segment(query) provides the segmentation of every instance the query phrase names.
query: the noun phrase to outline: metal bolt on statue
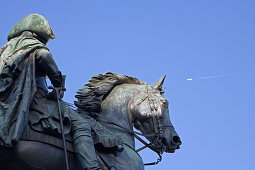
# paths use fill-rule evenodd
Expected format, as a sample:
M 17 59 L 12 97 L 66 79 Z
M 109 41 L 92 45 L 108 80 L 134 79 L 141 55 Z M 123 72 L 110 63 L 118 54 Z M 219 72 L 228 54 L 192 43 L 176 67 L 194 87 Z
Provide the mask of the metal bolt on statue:
M 12 169 L 19 169 L 23 170 L 32 169 L 62 170 L 67 169 L 73 170 L 88 169 L 98 170 L 103 169 L 124 169 L 137 170 L 144 169 L 144 165 L 154 165 L 160 162 L 164 152 L 171 153 L 180 148 L 181 141 L 170 120 L 167 100 L 163 97 L 164 91 L 162 87 L 165 76 L 152 85 L 133 77 L 108 72 L 94 76 L 85 86 L 77 91 L 75 107 L 62 100 L 64 89 L 64 79 L 46 45 L 48 41 L 56 38 L 48 22 L 41 14 L 30 14 L 21 19 L 11 30 L 8 36 L 8 41 L 0 50 L 0 161 L 1 169 L 7 170 Z M 147 147 L 157 153 L 160 158 L 155 162 L 144 164 L 138 152 Z M 135 138 L 142 142 L 145 146 L 139 149 L 135 149 Z M 48 91 L 46 80 L 47 76 L 51 80 L 53 92 Z M 137 136 L 142 135 L 148 139 L 149 144 Z M 135 132 L 132 128 L 135 128 L 141 132 Z

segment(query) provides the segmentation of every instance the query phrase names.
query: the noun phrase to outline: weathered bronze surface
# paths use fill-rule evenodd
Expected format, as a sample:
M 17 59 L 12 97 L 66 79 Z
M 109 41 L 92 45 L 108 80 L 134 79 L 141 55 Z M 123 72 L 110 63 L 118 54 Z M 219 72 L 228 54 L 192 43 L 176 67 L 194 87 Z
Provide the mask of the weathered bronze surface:
M 173 153 L 182 144 L 170 120 L 167 101 L 163 96 L 164 91 L 162 87 L 165 77 L 158 80 L 153 86 L 133 77 L 111 73 L 106 73 L 95 76 L 81 89 L 77 92 L 75 104 L 76 108 L 72 109 L 68 103 L 61 101 L 60 106 L 63 119 L 63 130 L 66 140 L 66 148 L 68 152 L 69 169 L 144 169 L 144 164 L 139 154 L 135 151 L 134 134 L 133 127 L 139 130 L 150 142 L 147 146 L 160 155 L 164 152 Z M 44 16 L 32 14 L 23 18 L 10 32 L 8 36 L 9 42 L 0 49 L 0 145 L 0 169 L 55 169 L 66 169 L 61 132 L 58 104 L 54 92 L 49 93 L 45 79 L 47 75 L 55 87 L 63 88 L 62 76 L 45 44 L 55 36 Z M 59 93 L 64 94 L 60 89 Z

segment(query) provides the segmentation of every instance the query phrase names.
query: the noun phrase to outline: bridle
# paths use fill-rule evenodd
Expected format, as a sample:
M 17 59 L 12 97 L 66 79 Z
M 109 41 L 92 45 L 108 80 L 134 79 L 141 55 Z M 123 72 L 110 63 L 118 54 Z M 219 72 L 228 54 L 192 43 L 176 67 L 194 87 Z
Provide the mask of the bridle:
M 158 154 L 159 158 L 158 157 L 157 161 L 149 163 L 145 163 L 144 165 L 155 165 L 162 161 L 162 154 L 166 149 L 166 148 L 162 142 L 161 140 L 163 129 L 163 127 L 172 127 L 172 125 L 163 125 L 160 119 L 159 120 L 159 115 L 161 115 L 161 111 L 159 108 L 159 104 L 153 96 L 153 92 L 151 90 L 150 92 L 147 86 L 147 95 L 139 101 L 136 105 L 140 105 L 142 103 L 148 98 L 148 100 L 150 107 L 151 112 L 154 131 L 153 133 L 146 133 L 144 128 L 142 124 L 137 120 L 137 125 L 139 129 L 140 129 L 142 133 L 141 133 L 128 129 L 125 127 L 116 123 L 109 119 L 104 116 L 103 116 L 98 113 L 92 113 L 99 117 L 104 118 L 102 119 L 107 120 L 103 122 L 115 125 L 118 127 L 119 127 L 127 132 L 131 135 L 132 135 L 138 140 L 142 143 L 144 144 L 144 146 L 134 151 L 138 152 L 148 147 L 149 148 Z M 163 150 L 159 151 L 157 151 L 155 147 L 154 148 L 150 142 L 148 145 L 148 143 L 138 136 L 138 135 L 146 137 L 153 137 L 157 139 L 160 143 L 161 147 L 164 148 Z

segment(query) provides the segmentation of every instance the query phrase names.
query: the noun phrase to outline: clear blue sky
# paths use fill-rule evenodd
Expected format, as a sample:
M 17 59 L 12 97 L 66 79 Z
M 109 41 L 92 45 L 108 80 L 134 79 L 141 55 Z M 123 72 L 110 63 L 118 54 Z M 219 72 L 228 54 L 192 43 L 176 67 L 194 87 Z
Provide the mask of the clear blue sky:
M 56 40 L 50 41 L 48 45 L 59 67 L 67 77 L 66 84 L 67 90 L 64 100 L 71 102 L 75 100 L 74 96 L 77 89 L 81 88 L 91 76 L 109 71 L 136 77 L 151 84 L 163 75 L 168 74 L 165 82 L 166 92 L 166 97 L 170 102 L 170 117 L 183 142 L 181 149 L 172 154 L 165 154 L 162 163 L 155 167 L 146 167 L 147 170 L 153 169 L 170 170 L 255 170 L 255 138 L 254 134 L 255 126 L 255 75 L 254 60 L 255 32 L 255 1 L 249 0 L 137 0 L 97 0 L 65 1 L 37 1 L 33 0 L 21 1 L 2 1 L 0 8 L 1 29 L 0 34 L 0 47 L 6 43 L 7 35 L 16 22 L 24 16 L 31 13 L 38 13 L 44 15 L 49 21 L 56 35 Z M 157 156 L 148 150 L 141 153 L 145 162 L 153 161 Z M 225 74 L 226 76 L 207 79 L 197 79 L 201 77 L 211 76 Z M 193 77 L 192 82 L 185 79 Z

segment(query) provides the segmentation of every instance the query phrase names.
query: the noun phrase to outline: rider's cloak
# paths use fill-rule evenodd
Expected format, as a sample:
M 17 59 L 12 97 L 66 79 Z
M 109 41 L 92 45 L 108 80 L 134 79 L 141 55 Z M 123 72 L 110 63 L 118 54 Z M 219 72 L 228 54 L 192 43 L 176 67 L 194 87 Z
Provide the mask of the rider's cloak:
M 26 126 L 28 122 L 29 107 L 36 91 L 35 68 L 35 55 L 34 50 L 41 48 L 48 49 L 44 44 L 35 38 L 31 36 L 25 36 L 23 32 L 20 36 L 10 39 L 10 41 L 0 49 L 0 144 L 7 146 L 12 146 L 18 141 L 22 134 L 23 130 Z

